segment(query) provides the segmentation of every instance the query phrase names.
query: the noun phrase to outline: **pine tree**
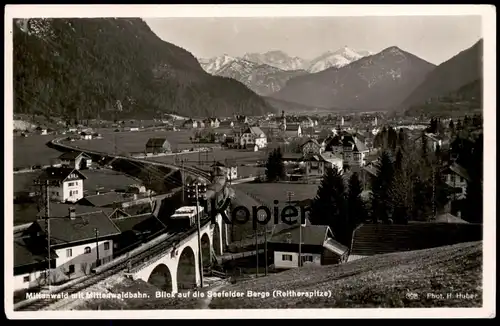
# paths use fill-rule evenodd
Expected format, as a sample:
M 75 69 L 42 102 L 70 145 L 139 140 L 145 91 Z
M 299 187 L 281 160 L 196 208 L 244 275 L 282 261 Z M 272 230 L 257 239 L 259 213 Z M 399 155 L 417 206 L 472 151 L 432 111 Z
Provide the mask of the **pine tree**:
M 345 245 L 349 245 L 348 241 L 349 235 L 347 221 L 345 187 L 343 179 L 338 169 L 334 167 L 335 168 L 327 168 L 326 172 L 322 179 L 320 186 L 318 188 L 316 197 L 315 197 L 311 206 L 311 223 L 318 225 L 328 225 L 336 237 L 338 241 Z
M 377 174 L 373 181 L 372 190 L 372 218 L 374 222 L 383 221 L 387 221 L 391 215 L 392 200 L 391 202 L 390 190 L 392 186 L 394 175 L 394 167 L 389 152 L 383 151 L 380 157 L 380 161 L 378 165 Z
M 415 220 L 425 221 L 431 212 L 431 207 L 429 206 L 430 198 L 428 198 L 432 195 L 432 191 L 427 183 L 423 182 L 417 174 L 413 181 L 412 192 L 413 190 L 412 219 Z
M 405 132 L 403 128 L 401 128 L 400 130 L 399 128 L 398 139 L 398 145 L 400 149 L 405 150 L 407 146 L 406 141 L 407 141 L 407 137 Z
M 279 180 L 283 178 L 285 173 L 284 164 L 283 164 L 281 151 L 279 148 L 273 150 L 269 155 L 266 164 L 266 178 L 269 182 L 273 182 Z
M 394 165 L 396 171 L 400 170 L 404 167 L 402 165 L 403 163 L 403 154 L 401 149 L 398 149 L 397 154 L 396 152 L 396 157 Z
M 365 205 L 361 197 L 362 189 L 361 183 L 359 179 L 358 175 L 355 171 L 351 176 L 349 180 L 349 185 L 347 198 L 348 212 L 348 234 L 352 235 L 352 231 L 360 224 L 366 220 L 367 216 Z M 350 236 L 349 241 L 350 243 Z

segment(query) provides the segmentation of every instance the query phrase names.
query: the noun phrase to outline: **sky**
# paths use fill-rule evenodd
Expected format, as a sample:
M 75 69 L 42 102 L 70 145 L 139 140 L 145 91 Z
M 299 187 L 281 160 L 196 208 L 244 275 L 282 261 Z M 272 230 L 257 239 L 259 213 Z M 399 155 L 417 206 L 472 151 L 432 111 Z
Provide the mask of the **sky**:
M 449 59 L 461 51 L 470 47 L 482 37 L 481 26 L 481 16 L 427 16 L 347 17 L 248 17 L 242 18 L 230 17 L 206 18 L 202 17 L 188 18 L 143 18 L 161 39 L 186 49 L 198 58 L 207 58 L 226 54 L 232 56 L 241 56 L 246 53 L 255 52 L 262 53 L 274 50 L 280 50 L 291 56 L 296 56 L 310 60 L 328 51 L 334 51 L 344 46 L 357 50 L 366 50 L 376 53 L 390 46 L 396 46 L 436 65 Z

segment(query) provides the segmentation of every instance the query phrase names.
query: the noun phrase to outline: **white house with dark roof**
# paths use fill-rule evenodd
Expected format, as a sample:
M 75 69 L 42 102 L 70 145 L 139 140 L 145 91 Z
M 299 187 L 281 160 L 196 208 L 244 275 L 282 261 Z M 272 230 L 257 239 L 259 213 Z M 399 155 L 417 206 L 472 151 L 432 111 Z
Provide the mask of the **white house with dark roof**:
M 76 214 L 74 210 L 70 209 L 65 216 L 50 218 L 50 240 L 51 256 L 56 259 L 51 266 L 50 279 L 51 284 L 62 282 L 89 274 L 91 269 L 98 265 L 106 263 L 113 259 L 113 240 L 122 232 L 106 214 L 101 211 L 83 214 Z M 41 252 L 37 253 L 35 248 L 46 248 L 47 240 L 46 227 L 46 220 L 38 220 L 25 230 L 21 239 L 16 239 L 20 244 L 16 246 L 19 252 L 14 252 L 14 256 L 20 255 L 24 250 L 24 254 L 31 253 L 31 258 L 24 257 L 25 263 L 30 260 L 34 263 L 48 255 Z M 30 273 L 18 274 L 18 279 L 23 279 L 23 284 L 16 284 L 17 287 L 26 288 L 38 285 L 44 285 L 47 281 L 45 266 L 40 265 Z M 36 258 L 38 254 L 41 258 Z
M 470 177 L 466 169 L 460 165 L 455 162 L 442 170 L 442 173 L 444 176 L 446 184 L 451 187 L 456 191 L 454 196 L 457 201 L 466 197 L 467 182 L 470 181 Z
M 14 284 L 14 291 L 15 291 L 37 287 L 44 284 L 44 273 L 48 266 L 47 259 L 47 251 L 46 246 L 42 246 L 29 242 L 22 236 L 14 236 L 14 250 L 13 254 L 14 262 L 14 276 L 13 280 Z M 51 268 L 52 266 L 54 269 L 57 256 L 55 251 L 51 250 Z
M 253 126 L 255 127 L 249 127 L 244 130 L 241 135 L 240 140 L 240 145 L 244 147 L 248 146 L 249 145 L 255 145 L 260 149 L 265 148 L 267 145 L 267 138 L 264 132 L 258 127 Z
M 343 138 L 343 156 L 344 164 L 363 166 L 365 163 L 365 157 L 369 151 L 364 142 L 363 142 L 357 137 L 348 135 Z
M 62 202 L 75 202 L 83 198 L 83 192 L 84 190 L 83 183 L 87 178 L 78 170 L 71 167 L 63 167 L 65 166 L 57 168 L 53 167 L 46 168 L 38 178 L 38 181 L 44 185 L 47 181 L 49 185 L 48 188 L 50 198 Z
M 343 160 L 343 165 L 358 166 L 363 166 L 365 163 L 365 158 L 369 151 L 368 147 L 365 145 L 364 141 L 353 135 L 345 132 L 343 132 L 339 135 L 337 135 L 330 139 L 330 140 L 325 147 L 325 152 L 330 152 L 337 156 L 341 156 Z
M 90 168 L 92 164 L 92 159 L 86 154 L 82 152 L 77 151 L 73 151 L 71 152 L 66 152 L 59 156 L 59 158 L 61 165 L 66 165 L 78 170 Z
M 273 263 L 276 269 L 289 269 L 298 267 L 299 257 L 299 240 L 302 236 L 302 243 L 301 254 L 303 264 L 328 265 L 346 262 L 348 258 L 349 249 L 333 239 L 333 234 L 328 226 L 316 225 L 306 225 L 302 227 L 302 234 L 300 237 L 300 229 L 298 225 L 288 228 L 279 229 L 275 228 L 272 236 L 268 243 L 268 247 L 272 253 L 273 257 Z

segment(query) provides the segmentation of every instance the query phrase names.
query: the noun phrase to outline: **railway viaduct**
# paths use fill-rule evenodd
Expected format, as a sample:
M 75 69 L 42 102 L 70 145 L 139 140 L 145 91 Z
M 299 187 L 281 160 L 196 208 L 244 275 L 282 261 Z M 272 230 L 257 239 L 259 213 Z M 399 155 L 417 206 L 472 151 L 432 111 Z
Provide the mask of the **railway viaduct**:
M 201 285 L 199 262 L 198 235 L 196 231 L 171 245 L 166 245 L 161 254 L 145 260 L 139 264 L 127 269 L 127 275 L 134 279 L 140 279 L 152 284 L 165 291 L 174 293 L 186 289 L 197 287 Z M 226 245 L 228 245 L 227 238 L 227 228 L 220 215 L 216 215 L 216 223 L 209 222 L 201 226 L 201 242 L 203 263 L 204 267 L 208 266 L 217 256 L 221 256 Z M 56 139 L 51 142 L 51 146 L 61 151 L 80 151 L 95 156 L 110 157 L 114 157 L 140 163 L 146 165 L 161 166 L 176 170 L 181 169 L 173 165 L 136 158 L 116 156 L 104 153 L 77 148 L 64 144 L 59 143 L 61 139 Z M 201 176 L 199 171 L 192 171 L 186 169 L 180 173 L 191 174 L 202 178 L 208 175 Z M 158 213 L 158 209 L 161 205 L 161 200 L 155 201 L 155 213 Z M 126 260 L 131 253 L 127 253 L 125 258 Z M 132 251 L 141 250 L 140 247 Z
M 176 292 L 200 286 L 200 277 L 198 239 L 197 232 L 194 233 L 168 248 L 161 254 L 129 270 L 128 275 L 134 279 L 140 279 L 168 292 Z M 223 249 L 227 243 L 227 231 L 220 215 L 217 215 L 215 225 L 210 222 L 201 227 L 201 242 L 203 264 L 206 268 L 216 256 L 222 255 Z

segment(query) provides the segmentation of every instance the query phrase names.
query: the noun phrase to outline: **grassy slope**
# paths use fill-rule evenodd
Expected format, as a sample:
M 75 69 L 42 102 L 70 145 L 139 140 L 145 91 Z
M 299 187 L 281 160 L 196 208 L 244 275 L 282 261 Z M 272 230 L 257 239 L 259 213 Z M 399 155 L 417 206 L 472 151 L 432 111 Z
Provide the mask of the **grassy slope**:
M 305 267 L 301 270 L 293 270 L 263 278 L 225 287 L 220 290 L 255 291 L 292 290 L 299 291 L 332 291 L 331 298 L 316 297 L 276 298 L 259 299 L 245 298 L 217 298 L 211 302 L 210 307 L 227 309 L 242 308 L 323 308 L 330 307 L 343 308 L 408 307 L 480 307 L 482 303 L 482 242 L 476 242 L 411 252 L 382 255 L 335 266 Z M 471 300 L 461 299 L 446 299 L 446 293 L 478 294 L 476 298 Z M 428 293 L 444 293 L 445 299 L 441 300 L 427 298 Z M 419 294 L 419 299 L 410 300 L 406 296 L 409 291 Z
M 482 241 L 419 251 L 382 255 L 337 266 L 307 267 L 249 281 L 220 288 L 218 291 L 264 291 L 281 290 L 312 291 L 316 290 L 333 292 L 331 298 L 316 297 L 276 298 L 257 299 L 249 298 L 228 298 L 224 299 L 214 298 L 208 306 L 213 309 L 258 308 L 354 308 L 358 307 L 369 308 L 410 307 L 414 308 L 431 307 L 481 307 L 482 295 L 481 277 L 482 273 Z M 108 288 L 109 292 L 138 292 L 150 294 L 150 299 L 125 299 L 89 300 L 81 302 L 75 309 L 80 310 L 190 309 L 198 309 L 203 306 L 203 300 L 195 298 L 155 299 L 154 295 L 157 289 L 144 281 L 133 281 L 126 279 Z M 426 298 L 427 293 L 462 293 L 477 294 L 476 299 L 454 299 L 435 300 Z M 417 293 L 421 298 L 412 300 L 406 297 L 408 292 Z

